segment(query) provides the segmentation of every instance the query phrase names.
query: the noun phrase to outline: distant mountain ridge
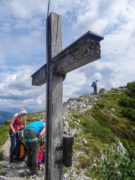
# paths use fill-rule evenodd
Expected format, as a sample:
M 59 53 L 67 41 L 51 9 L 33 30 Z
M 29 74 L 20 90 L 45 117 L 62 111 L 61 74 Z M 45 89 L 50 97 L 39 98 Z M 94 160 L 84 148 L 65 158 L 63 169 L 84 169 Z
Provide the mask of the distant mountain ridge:
M 8 120 L 12 119 L 14 113 L 10 112 L 2 111 L 0 111 L 0 125 L 3 125 L 4 124 L 6 120 Z

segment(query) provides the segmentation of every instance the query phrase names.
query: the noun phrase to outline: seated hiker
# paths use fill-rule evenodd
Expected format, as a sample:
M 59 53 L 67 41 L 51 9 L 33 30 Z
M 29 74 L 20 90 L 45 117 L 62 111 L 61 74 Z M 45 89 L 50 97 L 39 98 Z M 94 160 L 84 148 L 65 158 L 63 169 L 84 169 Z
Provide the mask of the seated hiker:
M 9 132 L 11 144 L 10 149 L 10 163 L 13 162 L 16 148 L 17 144 L 18 144 L 22 137 L 22 130 L 25 128 L 26 124 L 26 119 L 27 111 L 24 109 L 18 113 L 15 114 L 12 121 L 11 120 L 10 126 L 10 130 Z
M 44 136 L 45 132 L 45 123 L 44 119 L 42 120 L 35 121 L 31 123 L 28 125 L 27 126 L 24 132 L 24 136 L 26 144 L 27 154 L 27 166 L 30 170 L 32 175 L 38 175 L 38 155 L 40 146 L 39 143 L 39 138 L 43 136 Z

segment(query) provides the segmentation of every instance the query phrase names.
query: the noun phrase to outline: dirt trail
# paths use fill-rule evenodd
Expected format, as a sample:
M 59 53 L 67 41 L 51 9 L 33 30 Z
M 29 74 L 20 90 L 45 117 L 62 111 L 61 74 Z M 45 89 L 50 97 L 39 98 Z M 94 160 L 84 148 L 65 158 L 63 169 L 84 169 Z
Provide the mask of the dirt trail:
M 28 174 L 26 166 L 25 161 L 21 161 L 9 164 L 9 155 L 10 143 L 10 139 L 8 138 L 4 145 L 1 148 L 3 155 L 3 161 L 0 162 L 0 180 L 25 180 L 27 179 L 32 180 L 32 177 L 30 176 L 28 176 Z M 35 178 L 34 180 L 43 180 L 44 178 L 44 171 L 42 177 Z
M 9 160 L 9 153 L 10 143 L 10 139 L 8 138 L 6 142 L 2 147 L 3 148 L 1 148 L 4 160 L 7 161 Z

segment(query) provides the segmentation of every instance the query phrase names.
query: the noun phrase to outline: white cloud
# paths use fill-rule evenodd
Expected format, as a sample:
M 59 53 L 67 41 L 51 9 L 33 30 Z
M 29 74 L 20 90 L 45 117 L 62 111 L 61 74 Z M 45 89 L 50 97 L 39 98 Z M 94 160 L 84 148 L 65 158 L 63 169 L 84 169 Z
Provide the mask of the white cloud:
M 124 1 L 118 0 L 111 1 L 105 0 L 97 0 L 93 1 L 89 0 L 84 2 L 86 3 L 85 6 L 86 8 L 80 12 L 76 21 L 73 25 L 75 32 L 83 32 L 89 29 L 93 30 L 91 31 L 95 31 L 98 33 L 103 33 L 106 27 L 107 28 L 113 28 L 113 26 L 118 24 L 120 20 L 119 18 L 124 18 L 126 13 L 126 8 L 129 6 L 128 1 L 129 0 L 122 0 Z
M 37 102 L 39 105 L 43 105 L 45 109 L 45 103 L 46 105 L 45 101 L 46 103 L 46 97 L 45 92 L 43 93 L 37 98 Z
M 78 89 L 82 88 L 83 84 L 86 82 L 86 78 L 85 75 L 78 70 L 77 70 L 75 71 L 74 71 L 68 74 L 64 83 L 64 101 L 73 96 L 74 94 L 77 90 Z
M 21 66 L 21 68 L 16 69 L 14 73 L 13 71 L 10 75 L 8 73 L 4 80 L 2 81 L 5 83 L 5 87 L 11 86 L 12 88 L 13 89 L 18 90 L 16 89 L 20 89 L 20 85 L 22 90 L 32 88 L 31 85 L 31 80 L 32 68 L 28 66 Z
M 83 14 L 83 12 L 79 15 L 77 20 L 74 24 L 74 31 L 80 34 L 85 31 L 89 28 L 97 32 L 105 34 L 105 39 L 101 43 L 102 55 L 101 62 L 94 63 L 84 68 L 84 72 L 89 82 L 94 78 L 94 73 L 100 73 L 102 77 L 101 86 L 106 88 L 117 87 L 121 85 L 126 85 L 127 82 L 134 80 L 135 75 L 135 71 L 134 69 L 135 65 L 134 61 L 135 47 L 134 49 L 135 37 L 134 35 L 135 29 L 134 17 L 135 13 L 134 9 L 135 7 L 135 2 L 126 0 L 122 1 L 121 0 L 117 1 L 103 1 L 99 1 L 93 2 L 88 1 L 89 3 L 87 10 Z
M 62 15 L 65 16 L 69 13 L 77 12 L 80 7 L 83 7 L 85 2 L 81 0 L 67 0 L 69 1 L 61 0 L 58 1 L 52 0 L 51 1 L 50 11 L 52 11 Z
M 67 44 L 81 35 L 90 29 L 95 32 L 105 36 L 105 38 L 101 43 L 102 56 L 101 60 L 93 63 L 68 74 L 64 84 L 64 100 L 70 97 L 78 96 L 82 94 L 92 92 L 91 83 L 94 79 L 99 79 L 98 87 L 100 88 L 104 87 L 107 89 L 124 85 L 129 81 L 133 81 L 135 76 L 135 62 L 134 58 L 135 50 L 134 46 L 135 42 L 135 25 L 134 21 L 135 13 L 135 0 L 116 0 L 112 1 L 104 0 L 68 0 L 70 1 L 61 0 L 57 1 L 51 0 L 51 5 L 50 10 L 62 15 L 63 21 L 63 32 L 64 44 Z M 1 80 L 0 85 L 0 101 L 1 103 L 0 108 L 5 107 L 27 107 L 33 109 L 39 109 L 44 107 L 45 97 L 44 93 L 45 91 L 45 86 L 41 87 L 31 87 L 31 80 L 30 76 L 45 62 L 45 25 L 47 5 L 47 1 L 41 0 L 8 0 L 6 1 L 2 0 L 0 4 L 0 37 L 1 41 L 0 44 L 0 60 L 1 72 L 0 76 Z
M 24 34 L 15 34 L 17 35 L 12 34 L 8 34 L 0 35 L 1 40 L 0 47 L 1 50 L 4 55 L 5 56 L 4 61 L 9 66 L 10 64 L 16 66 L 18 66 L 28 64 L 26 65 L 34 64 L 32 65 L 38 64 L 38 69 L 45 61 L 45 33 L 44 33 L 40 31 L 32 31 L 32 32 Z
M 46 5 L 46 2 L 48 1 L 40 0 L 28 0 L 30 1 L 24 0 L 11 0 L 13 1 L 8 1 L 6 5 L 7 6 L 11 9 L 12 14 L 16 17 L 21 18 L 30 18 L 34 15 L 40 13 L 45 13 L 46 7 L 45 9 Z
M 45 108 L 45 102 L 40 94 L 44 94 L 42 93 L 45 92 L 45 86 L 40 87 L 36 87 L 31 85 L 31 80 L 32 68 L 28 66 L 23 66 L 20 68 L 16 69 L 16 72 L 9 74 L 11 75 L 7 74 L 8 75 L 4 77 L 3 81 L 0 85 L 0 108 L 6 107 L 7 106 L 11 108 L 21 108 L 25 107 L 28 109 L 38 110 L 41 109 Z M 44 101 L 44 105 L 43 102 L 39 102 L 39 99 L 41 99 Z
M 101 73 L 97 72 L 93 75 L 93 78 L 99 81 L 101 81 L 103 77 L 102 77 Z

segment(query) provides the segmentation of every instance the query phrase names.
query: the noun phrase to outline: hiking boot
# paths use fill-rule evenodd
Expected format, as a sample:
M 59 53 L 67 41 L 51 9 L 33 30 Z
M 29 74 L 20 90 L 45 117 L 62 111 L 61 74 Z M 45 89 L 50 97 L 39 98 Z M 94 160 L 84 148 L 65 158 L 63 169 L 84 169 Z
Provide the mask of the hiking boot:
M 35 180 L 39 177 L 35 174 L 33 175 L 32 176 L 32 180 Z
M 32 177 L 40 177 L 44 175 L 44 173 L 42 172 L 36 172 L 38 173 L 34 173 L 33 172 Z
M 32 176 L 32 180 L 39 180 L 41 176 L 40 176 L 36 174 L 35 174 L 33 175 Z
M 26 171 L 27 175 L 31 175 L 31 170 L 27 168 Z
M 41 177 L 42 176 L 44 175 L 44 172 L 39 171 L 37 174 L 37 176 Z

